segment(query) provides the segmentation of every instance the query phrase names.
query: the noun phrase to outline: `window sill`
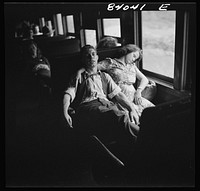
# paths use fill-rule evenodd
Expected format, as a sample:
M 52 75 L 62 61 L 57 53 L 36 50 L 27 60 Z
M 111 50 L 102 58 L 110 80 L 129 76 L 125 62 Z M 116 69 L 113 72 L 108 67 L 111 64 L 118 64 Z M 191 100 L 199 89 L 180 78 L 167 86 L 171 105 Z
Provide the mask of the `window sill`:
M 169 82 L 167 82 L 163 80 L 157 78 L 151 77 L 150 77 L 146 75 L 146 77 L 150 80 L 152 80 L 157 84 L 167 87 L 171 89 L 174 89 L 173 84 Z
M 181 91 L 179 90 L 174 89 L 173 84 L 169 82 L 167 82 L 163 80 L 157 78 L 146 76 L 149 80 L 152 80 L 157 84 L 161 86 L 167 87 L 168 88 L 172 90 L 172 92 L 173 92 L 178 95 L 181 96 L 191 96 L 191 92 L 186 90 Z

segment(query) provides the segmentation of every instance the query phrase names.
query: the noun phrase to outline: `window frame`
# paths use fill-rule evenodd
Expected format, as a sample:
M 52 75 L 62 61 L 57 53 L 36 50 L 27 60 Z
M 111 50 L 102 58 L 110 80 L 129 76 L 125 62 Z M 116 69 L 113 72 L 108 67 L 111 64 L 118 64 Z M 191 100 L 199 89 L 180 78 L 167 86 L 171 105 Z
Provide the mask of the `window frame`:
M 120 16 L 100 16 L 102 17 L 98 18 L 97 25 L 98 25 L 97 29 L 98 27 L 97 37 L 98 35 L 98 40 L 97 44 L 102 38 L 107 37 L 112 37 L 117 39 L 118 41 L 118 43 L 123 44 L 122 31 L 122 20 Z M 112 36 L 110 35 L 106 35 L 104 34 L 104 30 L 103 19 L 119 19 L 120 21 L 120 29 L 121 37 Z
M 88 44 L 86 42 L 87 39 L 86 38 L 86 30 L 92 30 L 96 32 L 96 45 L 94 47 L 97 45 L 97 30 L 95 29 L 89 29 L 85 28 L 81 30 L 85 31 L 83 32 L 84 34 L 84 44 Z
M 66 15 L 66 13 L 62 13 L 62 18 L 63 26 L 64 36 L 68 37 L 69 36 L 76 38 L 78 37 L 79 39 L 79 32 L 80 34 L 79 28 L 80 28 L 79 26 L 80 22 L 79 13 L 68 12 Z M 67 19 L 66 17 L 68 16 L 73 16 L 74 32 L 75 33 L 69 32 L 68 33 Z
M 173 88 L 177 90 L 185 90 L 186 88 L 186 75 L 187 63 L 187 58 L 188 50 L 187 52 L 188 44 L 188 38 L 189 18 L 188 13 L 187 11 L 183 11 L 173 10 L 176 11 L 175 32 L 175 44 L 174 71 L 174 78 L 171 78 L 158 73 L 156 73 L 143 69 L 143 59 L 138 67 L 147 77 L 153 78 L 157 82 L 163 83 L 163 81 L 166 85 L 170 85 Z M 142 19 L 141 12 L 135 12 L 134 15 L 134 42 L 141 47 L 142 47 Z
M 82 15 L 85 13 L 81 12 L 79 14 L 80 21 L 79 19 L 80 25 L 80 36 L 81 46 L 82 48 L 85 44 L 86 46 L 86 35 L 85 30 L 95 30 L 96 32 L 96 43 L 98 43 L 98 34 L 99 36 L 98 28 L 98 24 L 97 19 L 99 18 L 96 18 L 96 25 L 92 27 L 87 27 L 87 24 L 86 27 L 83 21 L 83 17 L 84 19 L 87 17 Z
M 121 27 L 122 29 L 121 24 L 121 18 L 120 17 L 117 17 L 113 18 L 101 18 L 102 28 L 102 33 L 104 37 L 108 36 L 113 37 L 119 39 L 123 38 L 122 37 L 122 32 Z M 120 31 L 121 37 L 114 36 L 110 35 L 106 35 L 104 31 L 105 31 L 104 28 L 105 28 L 104 25 L 103 19 L 119 19 L 120 23 Z
M 66 31 L 66 35 L 69 36 L 74 36 L 74 38 L 76 33 L 75 26 L 75 22 L 74 15 L 72 14 L 68 14 L 63 17 L 65 17 Z M 68 32 L 68 27 L 67 16 L 73 16 L 73 20 L 74 30 L 73 34 L 72 32 Z

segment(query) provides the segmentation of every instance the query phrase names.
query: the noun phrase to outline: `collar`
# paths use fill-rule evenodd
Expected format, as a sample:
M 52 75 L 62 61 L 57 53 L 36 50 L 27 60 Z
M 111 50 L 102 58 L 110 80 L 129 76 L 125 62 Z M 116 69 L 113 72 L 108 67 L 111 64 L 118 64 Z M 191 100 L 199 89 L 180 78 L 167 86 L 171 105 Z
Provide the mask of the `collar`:
M 86 79 L 92 77 L 96 75 L 100 75 L 101 71 L 99 70 L 95 73 L 93 73 L 91 74 L 86 71 L 84 73 L 84 79 Z

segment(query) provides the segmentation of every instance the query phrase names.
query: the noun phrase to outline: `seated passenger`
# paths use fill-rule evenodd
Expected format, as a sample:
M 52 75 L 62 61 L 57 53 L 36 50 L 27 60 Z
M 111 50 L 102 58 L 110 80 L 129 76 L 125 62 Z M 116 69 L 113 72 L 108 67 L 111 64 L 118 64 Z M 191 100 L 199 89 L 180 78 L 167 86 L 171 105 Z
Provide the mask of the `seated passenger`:
M 54 35 L 54 31 L 56 31 L 52 29 L 45 25 L 42 29 L 43 36 L 49 37 L 53 37 Z
M 140 48 L 135 45 L 131 44 L 128 44 L 119 49 L 118 56 L 118 58 L 107 58 L 104 60 L 98 63 L 98 68 L 99 70 L 107 72 L 112 78 L 115 82 L 120 87 L 122 91 L 133 104 L 139 115 L 140 117 L 142 113 L 142 112 L 145 108 L 154 106 L 155 105 L 148 100 L 142 97 L 142 92 L 146 87 L 148 85 L 149 81 L 146 77 L 137 67 L 135 63 L 141 59 L 142 57 L 142 52 Z M 138 79 L 140 83 L 136 90 L 134 86 L 136 79 Z M 85 69 L 80 69 L 78 73 L 79 75 L 79 80 L 80 78 L 81 80 L 80 75 L 84 70 Z M 120 108 L 123 109 L 125 108 Z
M 35 36 L 42 35 L 44 33 L 41 33 L 38 25 L 34 25 L 33 27 L 33 31 Z
M 98 56 L 96 51 L 94 47 L 89 45 L 85 45 L 81 50 L 81 54 L 82 62 L 84 65 L 85 71 L 81 74 L 82 83 L 78 82 L 77 76 L 72 79 L 64 93 L 63 103 L 64 115 L 66 122 L 69 127 L 77 129 L 82 130 L 91 135 L 97 135 L 101 139 L 105 141 L 110 141 L 114 139 L 121 143 L 135 143 L 139 129 L 138 122 L 139 117 L 133 106 L 127 98 L 121 91 L 120 87 L 113 81 L 109 74 L 102 72 L 97 69 Z M 69 112 L 69 106 L 73 103 L 75 107 L 75 115 L 72 123 L 72 119 L 68 112 Z M 120 110 L 118 108 L 111 100 L 115 100 L 120 104 L 128 110 L 124 111 Z
M 26 28 L 28 29 L 24 29 L 23 34 L 23 40 L 29 40 L 33 39 L 33 30 L 31 29 Z
M 26 81 L 27 85 L 31 86 L 31 84 L 35 84 L 35 82 L 42 88 L 46 88 L 48 93 L 50 93 L 51 89 L 51 83 L 50 85 L 51 76 L 51 72 L 50 65 L 48 59 L 41 54 L 40 50 L 35 42 L 31 41 L 29 43 L 28 41 L 26 45 L 25 43 L 23 49 L 23 53 L 24 59 L 23 57 L 25 67 L 23 73 L 24 77 Z

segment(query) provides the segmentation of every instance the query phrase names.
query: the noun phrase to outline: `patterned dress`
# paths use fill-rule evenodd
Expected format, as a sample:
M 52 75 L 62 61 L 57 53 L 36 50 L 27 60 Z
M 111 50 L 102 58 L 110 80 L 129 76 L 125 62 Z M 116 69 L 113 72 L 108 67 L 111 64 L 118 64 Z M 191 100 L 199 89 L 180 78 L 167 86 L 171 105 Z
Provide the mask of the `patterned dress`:
M 141 105 L 138 105 L 134 104 L 134 96 L 136 91 L 134 87 L 134 85 L 136 81 L 136 76 L 138 69 L 135 64 L 125 64 L 116 59 L 106 58 L 106 59 L 100 62 L 99 61 L 99 65 L 100 69 L 108 73 L 119 86 L 124 94 L 126 95 L 131 102 L 133 102 L 134 106 L 138 112 L 138 113 L 140 117 L 142 112 L 145 108 L 149 107 L 156 106 L 148 100 L 142 97 L 142 101 Z

